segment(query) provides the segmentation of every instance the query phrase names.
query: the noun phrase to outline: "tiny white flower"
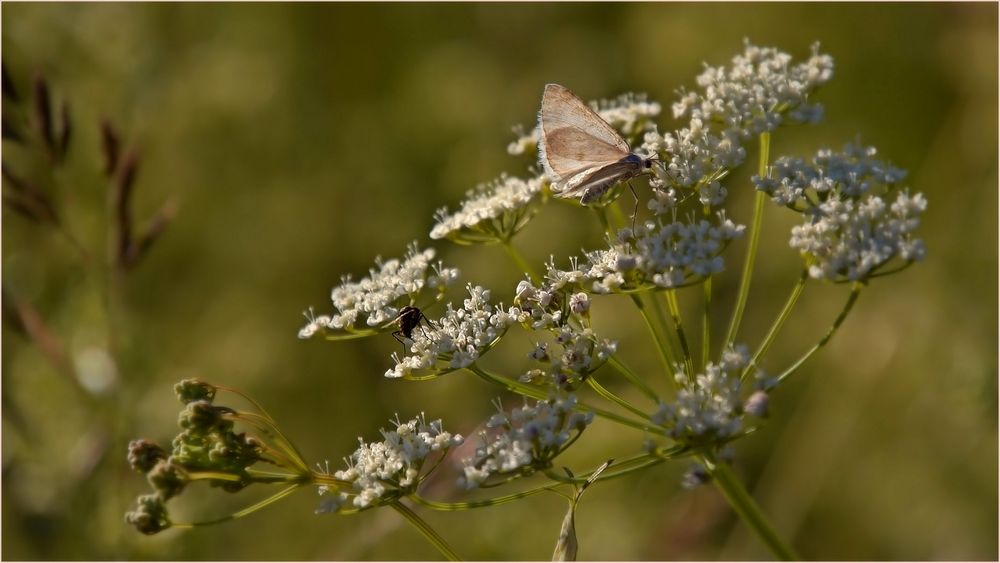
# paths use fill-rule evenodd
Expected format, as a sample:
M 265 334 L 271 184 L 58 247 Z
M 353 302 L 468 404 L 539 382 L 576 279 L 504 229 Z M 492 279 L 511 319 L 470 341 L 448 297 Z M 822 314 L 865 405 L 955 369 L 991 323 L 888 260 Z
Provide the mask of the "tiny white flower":
M 437 222 L 429 233 L 432 239 L 448 238 L 463 243 L 478 243 L 495 242 L 509 239 L 527 223 L 536 212 L 541 198 L 543 181 L 538 177 L 525 180 L 514 177 L 503 175 L 497 179 L 467 192 L 467 198 L 455 213 L 449 213 L 447 208 L 440 209 L 435 215 Z

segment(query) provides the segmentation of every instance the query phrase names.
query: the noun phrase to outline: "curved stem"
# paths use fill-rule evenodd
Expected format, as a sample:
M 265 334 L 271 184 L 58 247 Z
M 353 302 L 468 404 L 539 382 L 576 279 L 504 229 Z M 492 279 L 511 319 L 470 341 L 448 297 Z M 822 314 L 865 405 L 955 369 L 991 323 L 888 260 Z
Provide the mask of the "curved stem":
M 503 387 L 512 392 L 540 400 L 545 400 L 549 398 L 547 392 L 525 384 L 492 374 L 473 364 L 466 368 L 485 380 Z M 665 430 L 657 425 L 633 420 L 613 412 L 594 407 L 578 401 L 575 411 L 584 412 L 592 412 L 597 416 L 616 422 L 620 424 L 655 434 L 662 434 Z
M 855 282 L 844 306 L 832 325 L 820 340 L 815 345 L 790 367 L 777 377 L 777 382 L 780 383 L 793 373 L 807 360 L 817 351 L 825 345 L 832 337 L 844 320 L 856 301 L 864 285 L 859 282 Z
M 665 299 L 667 303 L 677 336 L 681 346 L 684 357 L 684 361 L 689 377 L 693 379 L 695 376 L 695 370 L 692 355 L 690 351 L 683 327 L 682 320 L 675 290 L 671 289 L 665 292 Z
M 416 494 L 412 494 L 408 496 L 414 502 L 434 510 L 445 511 L 456 511 L 497 505 L 506 503 L 537 494 L 549 491 L 556 485 L 546 485 L 544 486 L 494 498 L 477 501 L 473 501 L 450 503 L 434 501 L 424 498 Z
M 175 523 L 171 526 L 181 528 L 190 528 L 217 524 L 243 517 L 263 508 L 287 496 L 303 485 L 303 483 L 298 483 L 292 485 L 257 503 L 234 513 L 214 520 L 189 523 Z
M 614 403 L 644 419 L 648 417 L 648 414 L 612 392 L 599 383 L 594 377 L 589 377 L 585 380 L 591 388 L 604 398 Z
M 771 551 L 778 558 L 785 561 L 792 561 L 800 559 L 796 552 L 782 541 L 768 520 L 747 490 L 743 486 L 725 463 L 719 463 L 709 454 L 704 454 L 701 459 L 705 468 L 713 478 L 713 482 L 739 517 L 758 537 Z
M 667 378 L 672 382 L 674 381 L 672 375 L 674 368 L 674 363 L 664 341 L 665 337 L 661 338 L 658 333 L 649 316 L 647 309 L 640 296 L 636 294 L 631 294 L 630 297 L 637 307 L 655 343 Z
M 783 308 L 769 330 L 767 334 L 741 375 L 741 380 L 745 380 L 754 367 L 758 365 L 758 361 L 766 354 L 774 339 L 785 323 L 798 300 L 803 290 L 808 279 L 808 270 L 803 270 L 792 290 Z
M 537 285 L 541 283 L 541 278 L 520 253 L 520 252 L 515 249 L 509 239 L 501 240 L 501 245 L 507 253 L 522 271 L 530 276 L 533 283 Z
M 653 389 L 646 384 L 637 374 L 623 363 L 614 354 L 608 358 L 608 364 L 610 365 L 631 383 L 653 401 L 658 404 L 662 402 Z
M 741 323 L 748 295 L 757 248 L 759 244 L 760 233 L 766 195 L 760 191 L 756 192 L 753 214 L 750 229 L 750 239 L 741 277 L 736 303 L 723 348 L 733 343 Z M 759 158 L 758 175 L 764 179 L 767 175 L 770 139 L 770 132 L 763 132 L 759 137 L 760 154 Z
M 459 561 L 461 560 L 443 538 L 421 518 L 414 512 L 399 501 L 395 501 L 390 506 L 393 508 L 405 518 L 443 555 L 450 561 Z
M 713 278 L 710 274 L 705 280 L 703 287 L 703 306 L 702 329 L 702 346 L 701 365 L 703 369 L 708 364 L 711 353 L 711 322 L 712 282 Z

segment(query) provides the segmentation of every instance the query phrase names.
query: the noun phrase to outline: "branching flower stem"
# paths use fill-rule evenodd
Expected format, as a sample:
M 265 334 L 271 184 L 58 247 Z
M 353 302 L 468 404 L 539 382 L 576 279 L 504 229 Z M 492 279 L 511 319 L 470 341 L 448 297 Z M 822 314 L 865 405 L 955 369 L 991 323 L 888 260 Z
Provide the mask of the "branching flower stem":
M 852 289 L 844 306 L 832 325 L 818 342 L 798 360 L 781 374 L 777 378 L 778 383 L 782 382 L 799 368 L 806 361 L 829 341 L 843 322 L 854 305 L 864 286 L 863 282 L 854 282 Z
M 635 414 L 641 418 L 647 418 L 648 416 L 645 412 L 612 392 L 598 382 L 595 377 L 588 377 L 586 380 L 587 384 L 596 392 L 605 399 L 618 405 Z
M 533 284 L 538 285 L 541 283 L 541 278 L 538 274 L 525 259 L 521 253 L 514 247 L 509 239 L 499 241 L 501 245 L 507 253 L 520 269 L 530 277 Z
M 713 478 L 713 482 L 739 517 L 758 537 L 771 551 L 778 558 L 785 561 L 792 561 L 801 559 L 797 553 L 778 536 L 774 529 L 752 497 L 735 476 L 727 464 L 718 462 L 712 454 L 701 454 L 700 460 L 708 472 Z
M 761 225 L 767 196 L 764 192 L 758 191 L 755 197 L 754 210 L 750 230 L 750 237 L 746 257 L 743 268 L 735 306 L 725 341 L 724 348 L 734 342 L 740 326 L 747 301 L 756 253 L 759 244 Z M 767 178 L 770 140 L 770 132 L 762 132 L 759 137 L 760 155 L 758 173 L 761 178 Z
M 661 401 L 655 391 L 644 382 L 641 377 L 614 355 L 608 358 L 608 364 L 622 375 L 626 379 L 655 403 L 659 404 Z
M 705 280 L 703 284 L 703 305 L 702 328 L 702 345 L 701 366 L 703 369 L 707 366 L 710 357 L 711 339 L 711 322 L 712 282 L 713 278 L 710 274 Z
M 509 391 L 525 396 L 540 400 L 546 400 L 550 396 L 547 391 L 493 374 L 474 364 L 466 368 L 481 378 L 489 382 L 503 387 Z M 597 416 L 634 428 L 648 432 L 661 434 L 666 431 L 661 427 L 648 422 L 636 421 L 613 412 L 590 406 L 581 402 L 574 408 L 580 412 L 592 412 Z
M 682 320 L 675 290 L 671 289 L 664 292 L 664 298 L 667 304 L 676 334 L 681 347 L 684 358 L 684 363 L 689 377 L 693 379 L 695 376 L 695 371 L 693 363 L 693 358 L 684 332 Z
M 641 297 L 636 294 L 629 294 L 638 309 L 655 343 L 664 369 L 664 373 L 668 380 L 673 382 L 672 374 L 674 370 L 675 363 L 672 358 L 666 342 L 666 334 L 662 337 L 659 335 L 650 317 L 646 306 Z
M 808 270 L 804 269 L 797 280 L 783 308 L 777 317 L 760 345 L 741 375 L 741 381 L 744 381 L 758 365 L 758 361 L 765 356 L 774 339 L 780 331 L 800 297 L 803 290 L 808 279 Z
M 395 501 L 390 505 L 421 533 L 436 549 L 450 561 L 459 561 L 461 560 L 444 539 L 428 524 L 414 512 L 399 501 Z

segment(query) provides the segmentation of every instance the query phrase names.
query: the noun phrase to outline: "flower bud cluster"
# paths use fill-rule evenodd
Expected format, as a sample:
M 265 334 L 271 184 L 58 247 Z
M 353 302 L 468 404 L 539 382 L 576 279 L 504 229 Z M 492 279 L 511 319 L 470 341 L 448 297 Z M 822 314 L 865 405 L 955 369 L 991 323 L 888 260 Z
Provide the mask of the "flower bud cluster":
M 484 484 L 490 476 L 517 473 L 528 474 L 536 470 L 550 468 L 552 460 L 571 443 L 574 436 L 578 436 L 593 421 L 593 413 L 582 413 L 575 410 L 577 403 L 575 395 L 570 394 L 560 397 L 554 397 L 529 406 L 526 401 L 524 406 L 513 410 L 508 414 L 497 404 L 498 412 L 487 422 L 487 430 L 480 433 L 483 443 L 471 458 L 463 460 L 463 474 L 458 480 L 458 485 L 466 489 L 476 488 Z
M 544 367 L 531 369 L 520 377 L 521 382 L 540 383 L 551 385 L 560 390 L 572 390 L 589 375 L 603 365 L 617 349 L 617 342 L 609 339 L 599 339 L 591 328 L 575 328 L 571 325 L 566 325 L 557 330 L 554 342 L 550 343 L 537 342 L 534 349 L 528 357 L 541 363 Z M 551 351 L 559 348 L 560 353 L 551 353 Z

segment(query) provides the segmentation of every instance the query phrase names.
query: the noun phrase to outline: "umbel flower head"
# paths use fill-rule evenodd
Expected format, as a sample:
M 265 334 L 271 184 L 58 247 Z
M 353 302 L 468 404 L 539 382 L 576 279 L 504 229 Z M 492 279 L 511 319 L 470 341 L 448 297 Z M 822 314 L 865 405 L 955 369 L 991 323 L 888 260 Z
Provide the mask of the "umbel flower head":
M 463 460 L 463 475 L 457 480 L 460 487 L 471 489 L 482 486 L 490 476 L 515 473 L 529 474 L 537 470 L 550 468 L 553 459 L 574 441 L 593 420 L 593 413 L 581 413 L 576 410 L 577 401 L 575 395 L 570 394 L 529 405 L 526 400 L 524 406 L 507 413 L 497 404 L 497 413 L 487 422 L 487 430 L 479 434 L 483 442 L 472 458 Z
M 740 373 L 748 365 L 749 357 L 745 346 L 740 345 L 726 350 L 720 363 L 708 363 L 704 372 L 692 377 L 680 370 L 674 377 L 680 387 L 674 402 L 661 404 L 651 418 L 653 422 L 667 428 L 669 436 L 682 444 L 694 446 L 713 444 L 734 436 L 742 429 L 743 403 Z
M 430 248 L 420 251 L 414 241 L 409 247 L 404 259 L 376 260 L 376 267 L 371 269 L 368 276 L 355 283 L 349 274 L 343 278 L 341 284 L 333 288 L 331 297 L 335 311 L 333 315 L 314 316 L 311 311 L 307 315 L 308 323 L 299 332 L 299 338 L 309 338 L 318 333 L 326 335 L 328 339 L 352 338 L 374 334 L 388 328 L 404 305 L 423 307 L 441 298 L 447 287 L 458 278 L 458 269 L 444 267 L 441 261 L 434 262 L 435 250 Z
M 324 485 L 319 488 L 320 495 L 328 495 L 317 512 L 343 512 L 355 509 L 364 509 L 392 502 L 415 490 L 425 475 L 421 474 L 424 464 L 431 455 L 438 453 L 442 455 L 450 448 L 463 442 L 462 436 L 444 431 L 440 419 L 428 423 L 422 414 L 406 422 L 394 421 L 394 430 L 380 429 L 383 441 L 367 443 L 359 437 L 360 446 L 345 461 L 348 467 L 335 473 L 333 477 L 349 485 L 334 488 Z
M 467 288 L 469 295 L 461 308 L 455 308 L 450 302 L 444 315 L 429 326 L 413 332 L 410 350 L 402 356 L 394 353 L 395 366 L 385 372 L 385 377 L 418 379 L 436 376 L 471 365 L 500 339 L 514 320 L 502 307 L 490 304 L 490 291 L 482 287 L 469 284 Z
M 467 197 L 456 212 L 449 213 L 447 207 L 441 208 L 435 215 L 437 222 L 429 234 L 432 239 L 447 238 L 459 244 L 487 244 L 507 241 L 529 222 L 538 210 L 543 196 L 543 179 L 535 177 L 525 180 L 505 175 L 466 193 Z
M 924 242 L 914 235 L 927 204 L 921 193 L 910 196 L 907 190 L 897 191 L 894 199 L 889 197 L 906 172 L 874 158 L 877 153 L 875 148 L 847 144 L 839 154 L 823 148 L 809 161 L 798 158 L 782 157 L 777 160 L 769 178 L 752 177 L 757 189 L 769 195 L 774 202 L 803 214 L 803 223 L 793 227 L 789 243 L 802 254 L 808 264 L 810 277 L 836 282 L 867 280 L 896 258 L 902 262 L 901 268 L 922 259 L 925 253 Z

